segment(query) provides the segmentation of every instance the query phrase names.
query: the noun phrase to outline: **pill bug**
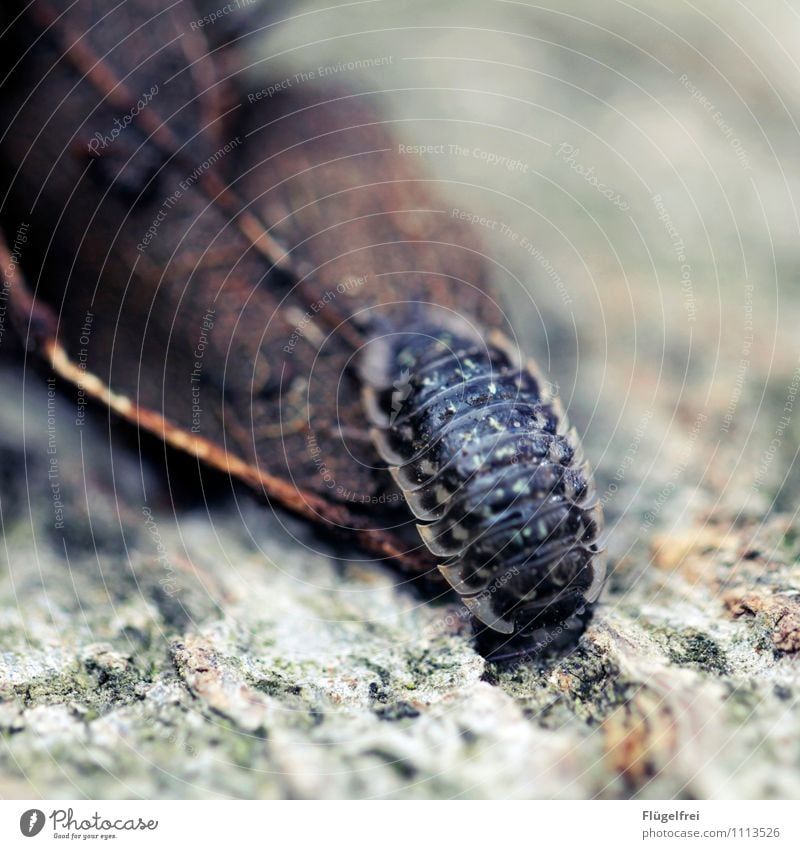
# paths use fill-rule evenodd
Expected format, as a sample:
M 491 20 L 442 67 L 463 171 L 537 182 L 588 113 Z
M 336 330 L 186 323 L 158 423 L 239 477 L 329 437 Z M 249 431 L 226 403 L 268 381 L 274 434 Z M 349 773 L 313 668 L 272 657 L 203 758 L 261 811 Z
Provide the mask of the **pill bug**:
M 57 373 L 141 428 L 250 484 L 268 497 L 332 531 L 349 535 L 372 557 L 390 558 L 409 573 L 452 586 L 474 617 L 483 649 L 498 658 L 570 641 L 584 629 L 605 577 L 598 541 L 602 518 L 576 436 L 546 381 L 522 357 L 493 289 L 491 268 L 473 228 L 459 216 L 443 214 L 416 163 L 400 154 L 377 94 L 306 84 L 264 97 L 231 68 L 236 55 L 209 50 L 185 3 L 165 9 L 154 2 L 77 4 L 57 14 L 47 2 L 36 0 L 13 17 L 4 37 L 8 75 L 0 97 L 0 112 L 8 129 L 0 142 L 4 228 L 9 244 L 24 223 L 26 247 L 15 260 L 6 246 L 1 258 L 21 336 Z M 108 133 L 122 114 L 125 132 Z M 140 92 L 157 92 L 144 104 Z M 22 279 L 37 280 L 35 293 Z
M 518 634 L 565 620 L 572 612 L 597 598 L 604 576 L 598 565 L 599 509 L 581 455 L 577 433 L 568 427 L 563 409 L 531 363 L 524 364 L 509 339 L 493 332 L 485 342 L 467 327 L 453 328 L 452 316 L 435 317 L 435 309 L 429 309 L 414 331 L 381 338 L 366 355 L 363 368 L 365 409 L 374 427 L 373 439 L 418 523 L 419 534 L 431 552 L 444 560 L 438 568 L 478 621 L 499 634 Z

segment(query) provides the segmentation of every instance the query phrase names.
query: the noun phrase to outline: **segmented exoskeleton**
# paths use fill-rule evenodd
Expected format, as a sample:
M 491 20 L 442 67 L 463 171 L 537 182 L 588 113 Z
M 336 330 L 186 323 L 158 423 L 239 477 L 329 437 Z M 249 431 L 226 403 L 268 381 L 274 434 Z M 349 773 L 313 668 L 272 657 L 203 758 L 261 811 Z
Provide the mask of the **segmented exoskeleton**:
M 364 359 L 365 403 L 374 426 L 373 441 L 419 522 L 418 531 L 430 551 L 444 560 L 438 568 L 474 616 L 492 631 L 514 636 L 527 635 L 546 642 L 557 632 L 584 629 L 579 616 L 599 596 L 606 569 L 597 543 L 603 520 L 575 430 L 570 428 L 560 403 L 531 363 L 523 363 L 513 343 L 496 330 L 484 340 L 468 327 L 446 327 L 435 322 L 414 331 L 384 335 L 369 346 Z

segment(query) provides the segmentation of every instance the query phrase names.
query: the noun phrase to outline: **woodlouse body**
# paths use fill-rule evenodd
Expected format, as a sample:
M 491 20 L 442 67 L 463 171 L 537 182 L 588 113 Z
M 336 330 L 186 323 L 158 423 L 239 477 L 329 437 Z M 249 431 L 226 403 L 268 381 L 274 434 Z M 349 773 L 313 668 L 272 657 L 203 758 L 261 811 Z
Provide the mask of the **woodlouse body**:
M 419 523 L 418 531 L 433 554 L 444 559 L 438 569 L 478 620 L 493 631 L 509 635 L 534 634 L 545 641 L 552 626 L 567 627 L 571 617 L 597 598 L 606 575 L 597 542 L 603 519 L 590 478 L 582 463 L 577 433 L 569 427 L 557 398 L 551 395 L 532 364 L 524 364 L 508 339 L 495 332 L 485 341 L 466 326 L 444 329 L 455 322 L 447 315 L 437 322 L 432 307 L 420 330 L 383 337 L 365 357 L 365 405 L 375 428 L 375 444 Z
M 599 523 L 574 433 L 540 377 L 519 360 L 511 329 L 494 296 L 493 274 L 474 226 L 443 210 L 418 162 L 400 152 L 376 92 L 342 92 L 309 82 L 263 99 L 248 93 L 246 80 L 219 69 L 201 34 L 191 29 L 188 3 L 166 8 L 154 1 L 76 4 L 57 14 L 45 0 L 36 0 L 7 22 L 9 76 L 0 99 L 0 113 L 8 129 L 0 142 L 4 231 L 13 234 L 24 221 L 29 238 L 9 288 L 23 337 L 62 376 L 143 429 L 258 488 L 266 497 L 333 531 L 350 535 L 374 558 L 391 558 L 413 575 L 443 576 L 490 632 L 547 641 L 555 632 L 579 632 L 604 577 L 596 542 Z M 125 131 L 102 146 L 91 140 L 106 139 L 119 116 L 131 116 Z M 235 87 L 241 108 L 225 110 Z M 25 286 L 20 273 L 37 282 L 35 295 Z M 140 107 L 140 92 L 158 92 Z

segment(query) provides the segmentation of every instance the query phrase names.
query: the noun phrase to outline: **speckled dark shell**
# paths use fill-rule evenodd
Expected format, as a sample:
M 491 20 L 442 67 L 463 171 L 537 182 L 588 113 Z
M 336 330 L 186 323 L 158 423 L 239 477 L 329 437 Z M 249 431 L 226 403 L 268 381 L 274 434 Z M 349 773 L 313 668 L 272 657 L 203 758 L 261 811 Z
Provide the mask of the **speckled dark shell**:
M 605 577 L 605 565 L 597 544 L 603 518 L 574 430 L 569 429 L 565 414 L 531 364 L 523 365 L 509 340 L 494 332 L 485 342 L 465 328 L 453 330 L 436 322 L 434 309 L 417 332 L 385 337 L 364 355 L 365 404 L 375 428 L 373 435 L 378 449 L 416 518 L 421 537 L 433 554 L 444 559 L 438 568 L 478 620 L 496 632 L 514 635 L 566 622 L 575 612 L 597 599 Z

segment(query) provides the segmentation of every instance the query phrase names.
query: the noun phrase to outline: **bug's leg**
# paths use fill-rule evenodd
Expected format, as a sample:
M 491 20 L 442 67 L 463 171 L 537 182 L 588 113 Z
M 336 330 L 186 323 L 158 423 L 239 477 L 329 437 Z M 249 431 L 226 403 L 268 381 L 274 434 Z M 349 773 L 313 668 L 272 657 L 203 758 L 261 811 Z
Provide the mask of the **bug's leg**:
M 540 642 L 531 637 L 523 638 L 518 635 L 513 636 L 503 635 L 491 631 L 482 625 L 478 627 L 477 623 L 474 623 L 474 635 L 475 645 L 480 654 L 488 661 L 494 663 L 507 663 L 512 661 L 531 662 L 542 658 L 543 650 Z
M 490 653 L 485 656 L 485 660 L 494 663 L 506 663 L 511 661 L 520 660 L 527 662 L 533 661 L 537 658 L 537 654 L 532 654 L 526 649 L 521 648 L 516 650 L 506 652 Z
M 576 648 L 582 635 L 593 616 L 593 605 L 585 604 L 567 616 L 544 623 L 534 623 L 510 637 L 493 632 L 483 626 L 475 628 L 475 643 L 478 650 L 489 662 L 502 663 L 518 659 L 535 660 L 560 657 Z

